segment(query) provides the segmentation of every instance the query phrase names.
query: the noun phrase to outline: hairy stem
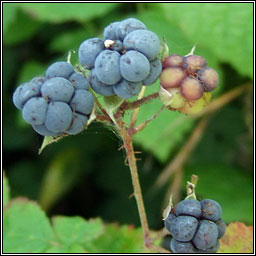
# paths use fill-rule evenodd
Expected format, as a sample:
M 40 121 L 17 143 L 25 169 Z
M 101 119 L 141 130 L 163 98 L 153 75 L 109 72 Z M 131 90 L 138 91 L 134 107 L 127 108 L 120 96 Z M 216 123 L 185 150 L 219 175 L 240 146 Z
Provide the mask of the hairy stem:
M 152 94 L 151 94 L 145 97 L 144 97 L 141 99 L 131 102 L 125 102 L 121 105 L 121 109 L 124 110 L 134 109 L 140 107 L 142 105 L 147 103 L 152 100 L 157 98 L 159 95 L 159 93 L 157 92 Z
M 96 118 L 96 120 L 100 122 L 104 122 L 111 123 L 112 121 L 110 117 L 109 119 L 109 117 L 105 115 L 95 114 Z
M 121 126 L 119 130 L 120 135 L 123 141 L 126 152 L 127 158 L 129 165 L 132 181 L 134 192 L 134 194 L 136 201 L 139 213 L 141 223 L 143 231 L 144 237 L 144 242 L 146 247 L 151 247 L 152 243 L 151 239 L 150 238 L 148 223 L 145 210 L 142 194 L 138 175 L 135 153 L 133 148 L 132 137 L 124 126 Z
M 94 91 L 91 89 L 90 88 L 90 93 L 93 95 L 94 99 L 96 105 L 102 113 L 103 114 L 106 116 L 109 116 L 107 112 L 102 106 L 98 100 L 96 95 Z

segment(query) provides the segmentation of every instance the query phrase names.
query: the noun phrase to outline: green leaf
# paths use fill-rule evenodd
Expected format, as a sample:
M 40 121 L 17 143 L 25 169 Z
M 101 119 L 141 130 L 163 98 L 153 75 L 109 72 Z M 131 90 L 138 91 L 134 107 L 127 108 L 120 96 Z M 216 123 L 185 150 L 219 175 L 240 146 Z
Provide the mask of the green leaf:
M 55 23 L 72 20 L 83 22 L 91 19 L 97 17 L 101 16 L 114 9 L 120 3 L 19 3 L 18 5 L 25 11 L 32 16 L 42 21 L 54 22 Z
M 3 30 L 4 34 L 7 28 L 8 30 L 8 26 L 15 20 L 16 14 L 17 9 L 14 3 L 3 3 Z
M 3 175 L 3 207 L 9 202 L 10 198 L 10 190 L 8 181 L 5 175 L 5 172 Z
M 69 247 L 72 245 L 76 244 L 86 246 L 86 244 L 100 236 L 103 232 L 103 228 L 104 228 L 102 221 L 100 219 L 96 219 L 86 220 L 79 216 L 71 217 L 58 216 L 53 218 L 53 228 L 57 237 L 58 241 L 63 245 L 67 247 Z
M 115 110 L 121 105 L 124 100 L 124 99 L 121 98 L 117 96 L 104 96 L 103 101 L 104 99 L 104 105 L 105 109 L 113 121 L 115 122 L 114 115 Z
M 40 62 L 34 61 L 28 61 L 21 67 L 18 82 L 20 84 L 26 82 L 27 82 L 33 78 L 34 77 L 39 76 L 43 76 L 45 75 L 45 71 L 47 67 L 46 65 L 42 65 Z
M 113 113 L 115 110 L 116 109 L 121 105 L 124 100 L 124 99 L 121 98 L 117 96 L 105 96 L 104 99 L 105 108 L 109 113 Z
M 67 248 L 64 248 L 60 246 L 52 246 L 45 251 L 43 252 L 46 253 L 50 253 L 48 254 L 52 253 L 50 254 L 55 253 L 65 253 L 67 252 Z
M 243 223 L 239 222 L 234 222 L 236 223 L 230 223 L 227 227 L 225 235 L 221 238 L 220 243 L 221 244 L 220 249 L 217 253 L 252 253 L 254 252 L 253 231 L 253 226 L 247 226 Z
M 171 23 L 176 24 L 176 28 L 184 32 L 188 39 L 192 40 L 200 47 L 202 46 L 211 50 L 218 57 L 221 62 L 228 62 L 242 75 L 253 77 L 253 3 L 191 3 L 181 4 L 165 3 L 161 5 L 165 12 L 166 18 L 170 20 Z
M 40 193 L 39 198 L 39 202 L 43 209 L 48 209 L 68 191 L 81 176 L 81 171 L 86 171 L 80 168 L 80 164 L 79 159 L 83 159 L 78 149 L 72 147 L 67 149 L 61 150 L 52 160 L 49 164 L 49 166 L 46 171 L 43 179 L 41 185 Z
M 88 252 L 91 253 L 134 253 L 143 252 L 143 235 L 141 229 L 136 229 L 131 226 L 125 226 L 127 225 L 120 226 L 113 224 L 111 224 L 106 226 L 103 236 L 102 234 L 97 240 L 93 240 L 91 244 L 85 247 Z
M 81 245 L 75 244 L 69 247 L 65 246 L 53 246 L 46 250 L 44 253 L 49 253 L 47 254 L 52 253 L 50 254 L 55 253 L 87 253 L 86 249 L 85 251 L 84 249 Z
M 46 147 L 51 144 L 57 142 L 64 137 L 61 136 L 56 138 L 55 138 L 51 136 L 44 136 L 44 139 L 42 144 L 39 150 L 38 154 L 41 154 L 42 152 L 45 148 Z
M 94 33 L 90 32 L 89 34 L 87 26 L 85 29 L 78 29 L 70 31 L 66 31 L 52 40 L 49 46 L 49 49 L 54 52 L 67 52 L 71 50 L 75 50 L 76 51 L 81 43 L 88 38 L 93 37 L 95 37 L 96 30 L 93 30 Z
M 209 198 L 218 201 L 222 207 L 223 212 L 222 217 L 226 222 L 239 221 L 249 223 L 253 223 L 253 207 L 252 203 L 253 199 L 253 180 L 251 176 L 243 170 L 239 169 L 223 164 L 201 164 L 191 165 L 185 169 L 186 173 L 184 180 L 184 185 L 186 180 L 189 180 L 189 177 L 193 174 L 198 175 L 199 178 L 196 190 L 196 193 L 198 200 Z
M 4 253 L 39 253 L 44 251 L 49 245 L 50 240 L 53 238 L 52 230 L 48 219 L 43 211 L 39 207 L 36 203 L 26 200 L 28 199 L 19 198 L 14 200 L 13 200 L 9 207 L 4 210 L 3 223 L 3 249 Z
M 3 40 L 4 44 L 12 45 L 15 44 L 21 43 L 29 39 L 30 38 L 37 32 L 41 25 L 41 23 L 26 14 L 20 10 L 18 10 L 14 20 L 13 18 L 12 20 L 5 31 L 4 35 L 3 36 Z
M 66 253 L 87 253 L 87 252 L 83 247 L 83 246 L 77 244 L 73 244 L 75 245 L 70 245 L 72 246 L 68 247 Z

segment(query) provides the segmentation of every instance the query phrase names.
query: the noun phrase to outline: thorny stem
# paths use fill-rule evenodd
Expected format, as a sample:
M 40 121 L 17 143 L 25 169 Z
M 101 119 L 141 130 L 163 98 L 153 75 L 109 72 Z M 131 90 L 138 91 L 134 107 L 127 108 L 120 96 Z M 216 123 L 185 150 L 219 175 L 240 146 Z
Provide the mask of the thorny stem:
M 160 114 L 165 108 L 164 104 L 157 113 L 153 115 L 153 116 L 142 123 L 135 128 L 134 128 L 129 132 L 134 135 L 134 134 L 138 133 L 138 132 L 143 130 L 148 124 L 149 123 L 160 115 Z
M 126 110 L 131 109 L 135 109 L 132 116 L 131 123 L 130 127 L 134 126 L 137 118 L 138 110 L 139 106 L 146 103 L 151 100 L 158 97 L 158 93 L 156 93 L 140 99 L 140 98 L 136 101 L 130 103 L 126 102 L 122 104 L 119 108 L 117 112 L 114 116 L 110 116 L 106 111 L 101 105 L 94 94 L 95 102 L 102 114 L 96 114 L 96 119 L 100 121 L 105 122 L 111 123 L 115 126 L 119 133 L 119 134 L 123 141 L 123 147 L 126 151 L 127 160 L 129 165 L 132 181 L 134 191 L 133 196 L 135 197 L 138 209 L 141 224 L 144 236 L 144 244 L 146 248 L 160 252 L 169 252 L 164 249 L 154 245 L 152 240 L 150 236 L 150 232 L 147 219 L 145 208 L 142 195 L 139 179 L 137 167 L 136 162 L 135 152 L 133 147 L 133 143 L 132 139 L 133 133 L 129 133 L 129 128 L 126 127 L 122 119 L 122 115 Z M 163 108 L 159 112 L 146 121 L 145 125 L 159 115 Z M 141 97 L 143 97 L 144 92 L 142 91 Z
M 155 99 L 159 96 L 158 92 L 156 92 L 141 99 L 131 102 L 124 101 L 118 109 L 115 115 L 114 114 L 115 119 L 119 119 L 123 116 L 125 111 L 127 110 L 136 109 L 140 107 L 140 106 L 149 102 L 154 99 Z
M 150 233 L 146 214 L 143 199 L 139 180 L 137 168 L 136 161 L 135 153 L 133 148 L 132 137 L 128 132 L 125 126 L 123 125 L 118 127 L 120 127 L 119 132 L 124 144 L 124 147 L 126 151 L 127 158 L 129 165 L 132 181 L 134 191 L 134 195 L 136 200 L 143 232 L 144 236 L 144 242 L 145 246 L 149 248 L 153 245 L 151 240 L 150 237 Z

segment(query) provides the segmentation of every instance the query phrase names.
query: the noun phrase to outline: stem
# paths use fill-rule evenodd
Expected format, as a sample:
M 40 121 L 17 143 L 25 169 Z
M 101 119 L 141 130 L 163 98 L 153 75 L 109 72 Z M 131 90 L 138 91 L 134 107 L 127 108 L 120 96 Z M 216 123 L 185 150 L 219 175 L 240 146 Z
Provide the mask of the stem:
M 98 100 L 96 95 L 94 91 L 90 88 L 90 93 L 93 95 L 95 103 L 99 109 L 102 113 L 103 114 L 108 117 L 109 117 L 108 113 L 107 112 L 102 106 Z
M 131 132 L 133 135 L 140 131 L 142 131 L 147 125 L 149 123 L 160 115 L 160 113 L 164 110 L 165 106 L 163 105 L 157 113 L 153 115 L 153 116 L 142 123 L 135 128 L 133 128 Z
M 145 104 L 158 97 L 159 95 L 159 93 L 157 92 L 152 94 L 132 102 L 130 102 L 124 101 L 118 109 L 114 116 L 117 120 L 121 118 L 124 114 L 126 110 L 136 109 L 140 107 L 141 105 Z
M 123 125 L 119 130 L 121 138 L 122 138 L 124 145 L 125 150 L 126 148 L 126 153 L 132 179 L 133 188 L 134 190 L 134 194 L 136 201 L 139 213 L 141 223 L 143 231 L 144 237 L 144 242 L 146 247 L 150 247 L 152 245 L 152 241 L 150 239 L 149 234 L 150 236 L 149 230 L 148 223 L 145 210 L 142 194 L 139 180 L 136 162 L 135 153 L 133 148 L 132 137 L 127 131 L 125 127 Z
M 195 199 L 196 201 L 196 197 L 195 190 L 198 179 L 198 176 L 193 174 L 191 177 L 191 182 L 188 181 L 187 184 L 187 197 L 184 199 Z
M 137 108 L 144 104 L 145 104 L 152 100 L 157 98 L 159 95 L 159 93 L 157 92 L 140 99 L 133 102 L 125 102 L 121 105 L 121 109 L 123 110 L 127 110 Z
M 136 123 L 139 110 L 139 106 L 138 108 L 135 108 L 132 114 L 130 125 L 130 128 L 128 128 L 132 130 L 134 127 Z M 146 90 L 146 86 L 143 86 L 141 92 L 139 93 L 138 100 L 141 100 L 142 99 L 144 95 Z
M 100 122 L 104 122 L 111 123 L 112 122 L 111 118 L 108 117 L 108 116 L 96 114 L 96 120 Z

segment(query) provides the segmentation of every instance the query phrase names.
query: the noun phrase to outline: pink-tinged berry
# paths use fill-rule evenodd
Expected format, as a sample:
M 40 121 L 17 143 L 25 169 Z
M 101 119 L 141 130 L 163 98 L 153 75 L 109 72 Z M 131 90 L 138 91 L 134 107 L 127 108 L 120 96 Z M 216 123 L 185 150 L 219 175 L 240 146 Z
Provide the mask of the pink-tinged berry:
M 203 57 L 196 55 L 190 55 L 184 58 L 184 67 L 187 71 L 189 73 L 194 73 L 198 71 L 198 70 L 203 68 L 207 66 L 207 62 L 206 61 Z
M 182 81 L 186 76 L 186 75 L 185 71 L 181 68 L 177 67 L 172 67 L 164 69 L 162 73 L 161 72 L 160 81 L 161 85 L 165 88 L 169 88 L 176 87 L 180 86 L 180 85 Z
M 186 77 L 182 82 L 180 87 L 182 96 L 187 100 L 190 101 L 196 100 L 200 99 L 203 95 L 204 94 L 204 90 L 203 86 L 199 81 L 194 78 L 190 77 Z
M 175 54 L 173 54 L 169 56 L 164 60 L 162 66 L 163 64 L 163 69 L 170 67 L 182 67 L 183 65 L 183 57 L 179 55 Z
M 209 92 L 213 90 L 217 87 L 219 80 L 217 72 L 212 68 L 208 68 L 202 69 L 197 72 L 199 80 L 203 83 L 204 89 L 207 92 Z

